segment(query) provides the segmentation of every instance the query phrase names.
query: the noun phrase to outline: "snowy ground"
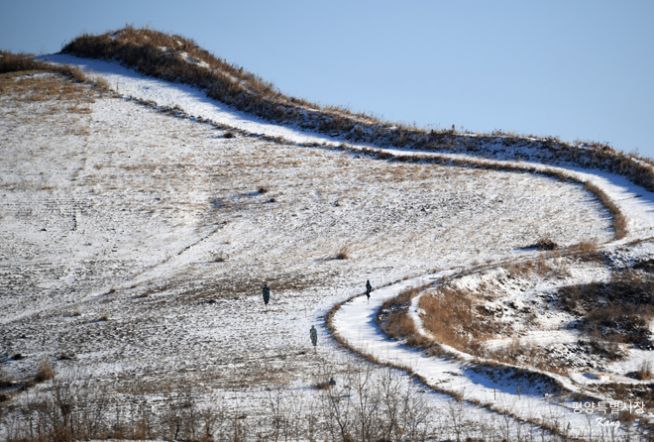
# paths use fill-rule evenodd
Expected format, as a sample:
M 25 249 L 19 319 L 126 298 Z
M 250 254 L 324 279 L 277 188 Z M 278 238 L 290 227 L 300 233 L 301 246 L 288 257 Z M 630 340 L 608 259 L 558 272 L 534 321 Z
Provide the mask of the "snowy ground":
M 225 138 L 223 130 L 167 115 L 129 101 L 86 92 L 82 110 L 70 111 L 81 99 L 64 95 L 35 100 L 19 86 L 1 95 L 0 133 L 2 137 L 0 218 L 2 223 L 0 322 L 1 353 L 25 355 L 25 359 L 2 363 L 13 376 L 27 376 L 44 356 L 54 360 L 57 372 L 73 371 L 127 387 L 137 378 L 143 391 L 153 394 L 184 379 L 199 383 L 209 393 L 222 392 L 229 401 L 255 415 L 265 413 L 267 388 L 297 389 L 314 383 L 316 371 L 326 360 L 363 363 L 329 338 L 321 318 L 331 306 L 362 290 L 362 282 L 370 278 L 377 287 L 405 278 L 526 253 L 522 248 L 545 236 L 564 246 L 591 238 L 603 243 L 611 239 L 609 214 L 582 186 L 536 175 L 376 160 L 353 153 L 298 147 L 293 142 L 341 142 L 265 123 L 213 102 L 191 88 L 141 77 L 114 64 L 57 57 L 53 60 L 74 62 L 104 77 L 119 93 L 153 101 L 256 134 L 283 136 L 289 143 L 268 143 L 254 135 Z M 337 318 L 337 328 L 353 343 L 383 358 L 411 358 L 414 370 L 443 371 L 416 353 L 379 335 L 369 318 L 379 300 L 362 306 L 360 299 L 349 304 L 357 315 Z M 586 171 L 570 171 L 600 184 L 628 210 L 632 236 L 652 228 L 650 194 L 627 185 L 617 176 Z M 479 421 L 496 419 L 496 414 L 468 404 L 468 415 Z M 319 352 L 309 351 L 308 329 L 313 322 L 319 326 Z M 272 286 L 273 302 L 264 309 L 259 292 L 264 280 Z M 434 394 L 429 397 L 439 407 L 452 402 L 448 396 Z M 517 413 L 543 410 L 540 399 Z M 565 421 L 575 416 L 556 408 L 550 412 Z M 347 259 L 333 259 L 345 247 Z M 488 399 L 488 389 L 480 386 L 477 391 Z M 389 296 L 403 286 L 389 286 Z M 304 387 L 301 394 L 316 394 Z

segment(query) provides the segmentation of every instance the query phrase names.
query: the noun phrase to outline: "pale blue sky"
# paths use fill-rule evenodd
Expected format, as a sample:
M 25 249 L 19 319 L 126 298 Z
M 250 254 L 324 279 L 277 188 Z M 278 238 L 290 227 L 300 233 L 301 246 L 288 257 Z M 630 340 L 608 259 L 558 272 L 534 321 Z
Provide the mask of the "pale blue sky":
M 190 37 L 215 54 L 252 71 L 277 85 L 284 92 L 323 104 L 342 105 L 389 119 L 430 127 L 448 127 L 452 124 L 476 131 L 505 130 L 542 135 L 555 135 L 567 140 L 583 139 L 608 142 L 618 148 L 654 157 L 654 1 L 521 1 L 326 1 L 106 1 L 20 1 L 0 0 L 0 48 L 37 53 L 57 52 L 66 41 L 83 32 L 98 33 L 125 25 L 146 26 Z

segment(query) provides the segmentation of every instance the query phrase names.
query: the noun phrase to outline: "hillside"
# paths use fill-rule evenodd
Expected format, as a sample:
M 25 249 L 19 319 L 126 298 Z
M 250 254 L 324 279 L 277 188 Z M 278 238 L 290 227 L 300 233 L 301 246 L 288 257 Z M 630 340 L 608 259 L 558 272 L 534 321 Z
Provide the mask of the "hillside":
M 1 274 L 0 435 L 9 440 L 61 439 L 339 440 L 556 439 L 568 437 L 644 440 L 650 437 L 654 317 L 652 288 L 654 175 L 650 161 L 592 143 L 569 145 L 558 140 L 512 135 L 422 131 L 288 97 L 256 76 L 211 55 L 183 37 L 129 28 L 97 36 L 81 36 L 56 53 L 36 61 L 2 54 L 0 76 L 1 189 Z M 270 305 L 260 299 L 264 282 L 272 288 Z M 317 348 L 308 339 L 312 324 L 319 330 Z M 374 286 L 369 300 L 364 293 L 366 279 Z M 36 422 L 38 437 L 27 429 Z

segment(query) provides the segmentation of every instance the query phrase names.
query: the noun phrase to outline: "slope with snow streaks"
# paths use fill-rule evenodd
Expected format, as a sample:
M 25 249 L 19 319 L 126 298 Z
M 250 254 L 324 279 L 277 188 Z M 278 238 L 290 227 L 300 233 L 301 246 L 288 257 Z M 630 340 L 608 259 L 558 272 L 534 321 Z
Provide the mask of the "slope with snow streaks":
M 316 394 L 309 388 L 319 367 L 330 361 L 358 362 L 320 330 L 318 353 L 310 352 L 307 330 L 334 302 L 357 290 L 366 277 L 387 284 L 411 274 L 422 274 L 437 266 L 465 265 L 471 258 L 490 259 L 499 253 L 507 255 L 549 233 L 559 242 L 568 245 L 588 236 L 608 240 L 612 235 L 606 211 L 582 186 L 542 176 L 427 164 L 378 161 L 368 156 L 270 141 L 239 135 L 227 139 L 225 130 L 168 115 L 130 100 L 95 94 L 82 113 L 74 113 L 58 98 L 34 101 L 18 93 L 1 95 L 0 131 L 7 142 L 0 164 L 3 179 L 2 220 L 2 325 L 0 335 L 6 353 L 26 356 L 7 365 L 12 376 L 27 376 L 41 358 L 51 358 L 58 373 L 81 373 L 102 382 L 126 388 L 135 380 L 156 404 L 163 387 L 190 381 L 207 388 L 206 394 L 220 393 L 253 416 L 267 416 L 268 389 L 284 387 L 286 393 L 310 398 Z M 472 421 L 487 423 L 505 418 L 469 404 L 463 408 Z M 265 310 L 260 303 L 260 285 L 265 280 L 272 286 L 272 302 Z M 450 397 L 429 394 L 431 405 L 446 409 L 456 402 Z M 349 259 L 333 259 L 343 246 L 347 247 Z M 17 82 L 33 80 L 19 76 Z
M 121 94 L 151 101 L 164 106 L 177 106 L 189 114 L 241 129 L 247 132 L 283 138 L 295 143 L 321 143 L 338 146 L 342 141 L 290 128 L 276 126 L 236 112 L 208 98 L 197 90 L 184 86 L 146 78 L 112 63 L 84 60 L 61 56 L 48 57 L 52 61 L 73 63 L 81 67 L 89 74 L 104 77 L 115 90 Z M 416 265 L 416 259 L 403 265 L 395 265 L 392 258 L 402 258 L 405 246 L 400 242 L 397 248 L 386 246 L 394 253 L 383 263 L 378 261 L 383 254 L 372 254 L 367 259 L 366 268 L 353 273 L 345 287 L 351 289 L 355 280 L 361 279 L 370 274 L 376 275 L 376 279 L 383 282 L 389 282 L 411 273 L 416 274 L 431 268 L 467 264 L 478 257 L 495 258 L 499 255 L 512 256 L 516 248 L 528 244 L 531 229 L 543 228 L 543 221 L 557 219 L 550 216 L 531 217 L 526 215 L 518 220 L 529 223 L 529 229 L 521 231 L 513 219 L 504 226 L 509 229 L 518 227 L 518 235 L 507 234 L 502 228 L 500 232 L 474 235 L 478 240 L 471 241 L 471 235 L 462 232 L 460 225 L 453 225 L 438 232 L 458 246 L 474 243 L 474 247 L 465 247 L 456 253 L 456 247 L 449 246 L 450 253 L 432 249 L 432 262 Z M 630 185 L 622 178 L 616 175 L 594 171 L 566 168 L 557 168 L 567 174 L 592 183 L 600 187 L 613 198 L 626 215 L 629 225 L 630 240 L 652 231 L 654 223 L 649 215 L 654 199 L 650 193 Z M 339 322 L 339 333 L 352 337 L 354 344 L 370 352 L 383 361 L 387 357 L 393 360 L 404 357 L 414 361 L 414 368 L 425 373 L 425 377 L 441 369 L 432 362 L 417 359 L 414 351 L 392 354 L 387 346 L 389 341 L 378 342 L 372 339 L 380 337 L 367 319 L 374 310 L 375 303 L 362 307 L 354 301 L 343 306 L 343 314 L 347 315 L 346 307 L 356 305 L 354 312 L 359 325 L 353 328 L 349 321 Z M 479 159 L 464 155 L 409 151 L 398 149 L 379 149 L 372 146 L 350 145 L 353 150 L 373 149 L 398 157 L 454 159 Z M 549 230 L 569 239 L 561 241 L 568 244 L 590 237 L 605 241 L 609 240 L 606 229 L 577 231 L 571 236 L 559 227 L 550 225 Z M 228 235 L 231 229 L 231 238 L 247 238 L 257 231 L 256 227 L 240 220 L 225 230 Z M 546 405 L 539 399 L 530 398 L 525 401 L 526 408 L 515 413 L 523 417 L 520 413 L 543 413 Z M 489 208 L 480 211 L 470 208 L 471 219 L 483 226 L 493 225 L 492 215 L 486 222 L 480 221 Z M 187 264 L 197 264 L 197 259 L 210 253 L 210 243 L 196 251 L 195 258 L 189 254 Z M 418 222 L 414 225 L 413 242 L 419 242 L 429 225 Z M 547 409 L 554 415 L 561 414 L 578 428 L 583 424 L 556 407 Z M 506 190 L 499 185 L 497 189 L 487 188 L 487 200 L 496 200 L 502 203 L 504 197 L 496 198 L 493 193 L 497 195 Z M 299 255 L 307 258 L 316 257 L 316 250 L 337 249 L 335 244 L 322 244 L 309 253 Z M 365 248 L 365 235 L 354 242 L 361 245 L 358 249 L 357 257 L 372 251 L 375 247 Z M 585 217 L 598 209 L 587 202 L 579 202 Z M 297 294 L 318 281 L 312 280 L 297 289 Z M 389 292 L 397 293 L 404 285 L 389 286 Z M 401 204 L 408 194 L 398 194 L 395 201 Z M 383 227 L 385 219 L 382 214 L 374 222 Z M 547 169 L 552 168 L 529 163 L 528 167 Z M 552 200 L 548 202 L 548 211 L 559 202 Z M 533 181 L 534 177 L 526 175 L 523 184 Z M 479 389 L 483 397 L 488 399 L 488 390 Z M 270 251 L 277 255 L 273 238 Z M 171 266 L 160 276 L 166 276 L 167 271 L 175 270 L 175 266 Z M 490 165 L 499 163 L 493 160 L 482 160 Z M 444 216 L 438 222 L 437 227 L 443 227 Z M 349 226 L 344 227 L 350 234 L 355 231 Z M 106 104 L 100 103 L 96 109 L 101 109 Z M 324 301 L 321 305 L 324 309 L 329 303 Z M 200 324 L 193 322 L 191 330 Z M 369 329 L 359 329 L 365 323 Z M 444 206 L 450 205 L 452 201 L 445 201 Z M 435 208 L 427 206 L 427 210 L 431 212 Z M 281 225 L 293 222 L 287 219 Z M 296 331 L 300 334 L 303 327 L 299 327 Z M 519 166 L 525 163 L 510 162 Z M 312 237 L 319 232 L 309 232 Z M 456 388 L 466 388 L 462 383 Z M 391 235 L 402 234 L 398 230 Z M 343 241 L 351 237 L 343 235 Z M 556 187 L 565 188 L 557 182 Z M 322 223 L 318 218 L 312 222 Z M 483 198 L 477 201 L 483 205 Z M 406 351 L 401 348 L 392 351 Z M 429 257 L 428 252 L 423 259 Z M 322 195 L 316 195 L 319 200 Z M 322 259 L 330 257 L 323 255 Z M 211 227 L 205 223 L 204 227 Z M 369 213 L 370 208 L 364 212 Z M 508 395 L 505 400 L 510 400 Z
M 276 125 L 237 111 L 215 100 L 208 98 L 205 93 L 191 86 L 172 83 L 144 76 L 113 62 L 89 59 L 82 59 L 68 55 L 50 55 L 44 59 L 56 63 L 70 64 L 79 67 L 88 75 L 105 79 L 119 93 L 156 103 L 161 106 L 178 107 L 190 115 L 203 118 L 243 130 L 250 133 L 282 138 L 291 142 L 308 144 L 315 143 L 337 146 L 346 141 L 294 128 Z M 598 170 L 586 169 L 572 166 L 562 167 L 547 166 L 536 163 L 513 161 L 502 161 L 503 164 L 531 167 L 542 170 L 556 170 L 582 181 L 587 181 L 603 189 L 627 216 L 629 239 L 649 236 L 654 230 L 654 193 L 633 184 L 623 176 Z M 379 150 L 396 157 L 454 159 L 470 159 L 491 165 L 498 162 L 469 155 L 393 148 L 378 148 L 374 146 L 348 143 L 349 147 L 356 150 Z

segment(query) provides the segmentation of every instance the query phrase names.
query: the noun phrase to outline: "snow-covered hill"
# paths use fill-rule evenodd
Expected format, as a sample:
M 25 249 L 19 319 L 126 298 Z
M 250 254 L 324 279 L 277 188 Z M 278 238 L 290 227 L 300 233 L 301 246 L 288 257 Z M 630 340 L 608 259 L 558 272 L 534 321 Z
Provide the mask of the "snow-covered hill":
M 111 89 L 105 93 L 49 73 L 17 73 L 1 75 L 0 235 L 2 372 L 14 380 L 29 379 L 44 359 L 52 365 L 58 379 L 90 380 L 95 388 L 109 387 L 123 403 L 143 401 L 159 417 L 173 394 L 189 393 L 201 407 L 222 406 L 242 419 L 247 436 L 271 438 L 275 427 L 274 401 L 289 410 L 301 403 L 303 420 L 325 393 L 312 387 L 325 377 L 325 366 L 340 388 L 353 370 L 371 368 L 375 376 L 383 377 L 386 369 L 349 350 L 414 371 L 426 383 L 407 381 L 406 371 L 393 370 L 389 373 L 414 395 L 424 392 L 425 406 L 442 419 L 430 435 L 515 438 L 544 431 L 538 421 L 547 421 L 546 438 L 567 431 L 609 435 L 573 409 L 551 402 L 539 392 L 518 391 L 474 373 L 456 361 L 427 356 L 382 334 L 375 321 L 378 306 L 409 286 L 428 283 L 450 273 L 483 264 L 529 258 L 536 252 L 529 247 L 545 237 L 562 247 L 590 241 L 606 247 L 628 247 L 629 241 L 644 240 L 638 257 L 649 256 L 648 239 L 654 226 L 653 195 L 619 175 L 563 163 L 546 166 L 452 152 L 420 151 L 363 144 L 262 120 L 216 101 L 190 86 L 147 77 L 114 63 L 55 54 L 46 61 L 79 66 L 89 78 L 103 78 Z M 367 278 L 379 289 L 370 303 L 361 297 L 343 305 L 334 325 L 347 348 L 331 337 L 324 317 L 332 307 L 363 291 Z M 599 187 L 626 217 L 627 237 L 614 243 L 614 214 L 582 182 Z M 8 419 L 18 417 L 36 399 L 9 386 Z M 272 302 L 266 307 L 260 297 L 264 281 L 272 288 Z M 308 337 L 311 324 L 319 328 L 318 346 L 315 352 Z M 506 388 L 494 408 L 486 404 L 499 388 Z M 429 377 L 449 380 L 454 387 L 440 388 Z M 48 392 L 51 382 L 31 387 L 28 392 Z M 617 434 L 624 436 L 630 427 L 623 423 Z M 513 401 L 523 407 L 518 410 L 505 405 Z M 6 419 L 3 436 L 13 430 Z M 447 420 L 456 413 L 459 425 Z

